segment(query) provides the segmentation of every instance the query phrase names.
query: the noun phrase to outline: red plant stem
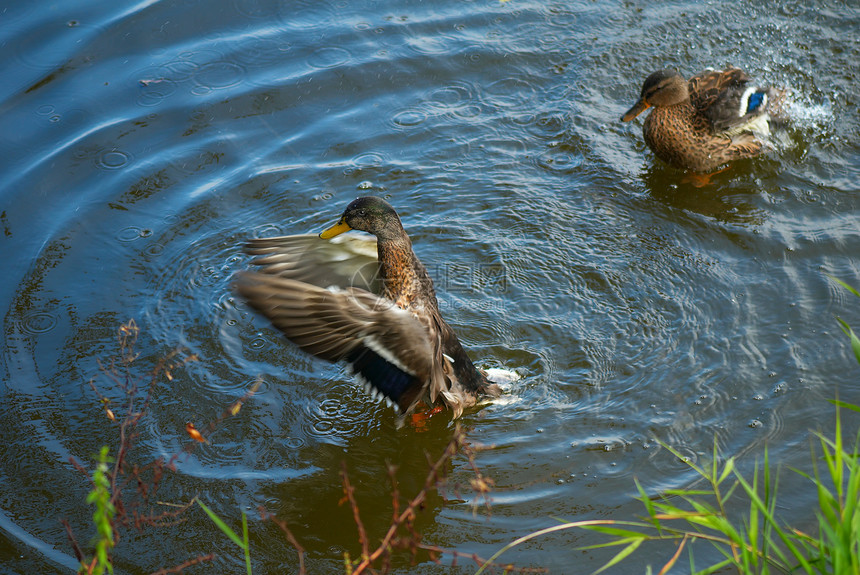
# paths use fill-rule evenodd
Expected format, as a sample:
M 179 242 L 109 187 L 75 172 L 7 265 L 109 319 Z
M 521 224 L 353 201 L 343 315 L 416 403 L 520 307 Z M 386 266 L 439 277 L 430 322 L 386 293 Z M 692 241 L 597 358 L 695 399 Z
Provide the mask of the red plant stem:
M 369 548 L 366 531 L 361 520 L 358 506 L 354 494 L 354 489 L 350 483 L 346 467 L 345 461 L 342 465 L 341 475 L 343 484 L 344 493 L 350 504 L 358 531 L 359 539 L 362 549 L 362 556 L 366 558 L 369 554 Z
M 458 427 L 455 431 L 454 436 L 438 460 L 431 464 L 431 467 L 426 479 L 424 488 L 408 503 L 406 507 L 393 521 L 377 549 L 371 554 L 368 549 L 366 533 L 361 523 L 353 493 L 354 489 L 349 482 L 347 471 L 344 462 L 341 475 L 343 479 L 345 493 L 353 508 L 353 513 L 358 527 L 363 553 L 363 559 L 353 571 L 353 575 L 359 575 L 372 565 L 390 546 L 400 526 L 415 515 L 415 510 L 426 500 L 427 492 L 435 483 L 441 468 L 457 451 L 458 447 L 462 444 L 462 433 Z
M 164 568 L 152 573 L 151 575 L 167 575 L 173 573 L 182 573 L 185 568 L 207 561 L 211 561 L 215 559 L 216 555 L 214 552 L 206 555 L 202 555 L 191 559 L 184 562 L 171 568 Z
M 298 575 L 306 575 L 304 563 L 304 555 L 305 551 L 288 527 L 285 521 L 280 520 L 276 517 L 266 512 L 266 510 L 259 506 L 262 521 L 269 520 L 274 522 L 284 533 L 288 540 L 298 552 L 299 568 Z

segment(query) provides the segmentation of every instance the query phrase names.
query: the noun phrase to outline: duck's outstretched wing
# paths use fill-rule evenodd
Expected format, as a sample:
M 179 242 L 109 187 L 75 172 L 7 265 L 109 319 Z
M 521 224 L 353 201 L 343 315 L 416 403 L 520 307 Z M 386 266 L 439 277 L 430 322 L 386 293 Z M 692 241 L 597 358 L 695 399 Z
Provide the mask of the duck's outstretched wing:
M 771 116 L 778 115 L 787 92 L 773 87 L 760 87 L 751 85 L 749 76 L 739 68 L 730 67 L 725 70 L 705 72 L 691 79 L 689 84 L 692 104 L 710 122 L 712 134 L 732 137 L 745 133 L 752 133 L 764 137 L 770 135 L 770 124 Z M 757 155 L 761 150 L 761 142 L 754 144 L 750 141 L 734 143 L 743 155 Z
M 306 352 L 332 362 L 345 361 L 358 379 L 393 402 L 403 412 L 409 412 L 425 394 L 433 371 L 434 350 L 425 327 L 408 312 L 397 307 L 390 302 L 361 289 L 332 287 L 327 289 L 268 273 L 242 272 L 235 277 L 234 288 L 255 309 L 265 316 L 289 339 Z
M 378 273 L 377 244 L 376 239 L 345 235 L 339 236 L 331 240 L 323 240 L 314 234 L 251 239 L 245 246 L 245 252 L 256 257 L 251 263 L 259 266 L 262 273 L 302 282 L 325 288 L 333 286 L 343 288 L 354 287 L 378 294 L 381 288 Z

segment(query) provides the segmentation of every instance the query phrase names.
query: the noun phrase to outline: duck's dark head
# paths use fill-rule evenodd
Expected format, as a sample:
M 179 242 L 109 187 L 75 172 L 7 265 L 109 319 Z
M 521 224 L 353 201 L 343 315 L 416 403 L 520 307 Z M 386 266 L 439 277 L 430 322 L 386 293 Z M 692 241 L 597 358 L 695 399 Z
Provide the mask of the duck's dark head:
M 329 239 L 350 230 L 358 230 L 370 233 L 381 239 L 392 239 L 403 235 L 403 229 L 399 218 L 393 207 L 383 199 L 375 196 L 368 196 L 356 199 L 348 205 L 337 224 L 323 231 L 319 236 L 323 239 Z
M 689 98 L 688 82 L 675 70 L 663 69 L 655 72 L 648 76 L 643 84 L 640 97 L 636 104 L 622 116 L 621 120 L 625 122 L 630 121 L 650 107 L 662 107 L 675 105 L 685 101 Z

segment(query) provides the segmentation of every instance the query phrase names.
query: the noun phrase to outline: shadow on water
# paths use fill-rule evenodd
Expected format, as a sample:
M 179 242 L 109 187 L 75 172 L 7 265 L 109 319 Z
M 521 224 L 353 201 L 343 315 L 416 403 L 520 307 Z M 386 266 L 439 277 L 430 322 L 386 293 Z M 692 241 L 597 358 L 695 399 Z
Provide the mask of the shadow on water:
M 697 214 L 725 224 L 748 226 L 761 225 L 767 216 L 767 212 L 761 208 L 755 197 L 761 190 L 743 181 L 755 176 L 750 170 L 734 165 L 721 172 L 704 177 L 668 166 L 655 159 L 652 164 L 642 170 L 641 179 L 650 196 L 667 206 L 685 212 Z

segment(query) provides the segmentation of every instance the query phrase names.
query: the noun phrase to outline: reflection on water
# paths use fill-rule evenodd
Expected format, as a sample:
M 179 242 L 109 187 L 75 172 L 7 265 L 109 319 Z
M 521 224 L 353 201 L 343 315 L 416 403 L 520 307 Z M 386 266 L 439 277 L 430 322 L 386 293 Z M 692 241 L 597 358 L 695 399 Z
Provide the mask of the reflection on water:
M 650 490 L 689 486 L 695 477 L 658 443 L 666 441 L 692 461 L 708 460 L 714 441 L 746 471 L 767 444 L 772 461 L 808 470 L 807 430 L 830 426 L 829 398 L 859 402 L 855 363 L 833 316 L 860 326 L 860 311 L 824 274 L 860 285 L 858 203 L 860 117 L 853 102 L 859 49 L 851 9 L 787 3 L 649 5 L 521 2 L 278 2 L 237 0 L 214 6 L 193 1 L 126 6 L 21 4 L 3 10 L 2 41 L 0 243 L 4 262 L 2 359 L 0 555 L 15 573 L 47 572 L 75 566 L 60 518 L 67 518 L 84 542 L 88 536 L 87 481 L 67 463 L 70 457 L 90 465 L 101 444 L 116 448 L 116 430 L 87 384 L 116 350 L 116 327 L 133 317 L 142 328 L 137 364 L 144 373 L 176 347 L 198 357 L 158 387 L 135 448 L 136 464 L 183 451 L 186 422 L 209 422 L 261 378 L 260 391 L 192 454 L 182 457 L 161 494 L 174 503 L 199 495 L 233 526 L 249 513 L 256 571 L 296 569 L 296 553 L 274 525 L 257 520 L 258 504 L 286 520 L 308 552 L 309 572 L 342 573 L 344 551 L 358 555 L 357 536 L 337 473 L 348 468 L 369 534 L 379 538 L 392 516 L 388 464 L 395 463 L 404 498 L 422 488 L 429 454 L 438 454 L 450 440 L 453 422 L 436 415 L 423 430 L 395 428 L 393 413 L 360 391 L 342 369 L 301 354 L 231 293 L 231 276 L 250 265 L 240 246 L 250 237 L 319 232 L 357 195 L 380 194 L 395 206 L 437 285 L 442 311 L 480 367 L 512 369 L 522 376 L 502 399 L 470 412 L 462 420 L 480 469 L 495 480 L 493 514 L 473 516 L 469 490 L 445 501 L 433 494 L 416 520 L 426 542 L 486 557 L 511 540 L 562 519 L 628 518 L 641 512 L 632 478 Z M 648 70 L 671 65 L 686 74 L 730 63 L 792 91 L 792 122 L 775 154 L 734 165 L 703 186 L 652 157 L 637 127 L 617 122 Z M 242 559 L 206 517 L 189 513 L 188 521 L 166 532 L 142 532 L 116 549 L 122 571 L 147 573 L 213 550 L 221 557 L 215 571 L 240 570 Z M 598 541 L 586 533 L 567 533 L 522 545 L 508 559 L 565 574 L 573 560 L 592 570 L 608 555 L 573 548 Z M 810 495 L 792 492 L 786 518 L 808 519 Z M 451 481 L 467 484 L 473 472 L 462 456 L 447 468 Z M 655 565 L 675 550 L 657 549 L 641 556 Z M 393 571 L 415 573 L 404 557 Z

